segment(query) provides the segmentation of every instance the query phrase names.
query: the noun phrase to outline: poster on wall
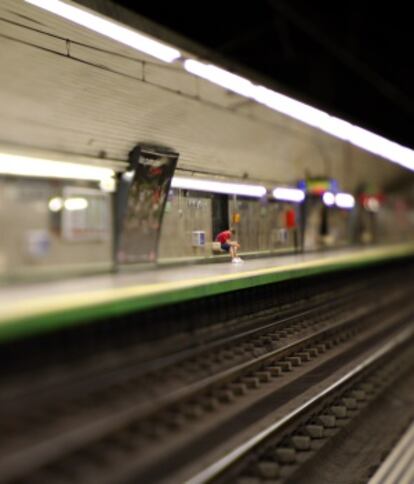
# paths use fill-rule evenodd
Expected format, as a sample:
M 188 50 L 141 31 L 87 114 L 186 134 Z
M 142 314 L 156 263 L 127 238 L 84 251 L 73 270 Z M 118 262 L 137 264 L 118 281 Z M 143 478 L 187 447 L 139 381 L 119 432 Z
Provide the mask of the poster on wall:
M 172 177 L 174 173 L 179 154 L 160 147 L 138 145 L 130 154 L 130 162 L 131 170 L 123 174 L 120 181 L 117 205 L 117 211 L 119 234 L 117 253 L 117 259 L 120 264 L 131 263 L 155 262 L 157 258 L 158 243 L 163 215 Z

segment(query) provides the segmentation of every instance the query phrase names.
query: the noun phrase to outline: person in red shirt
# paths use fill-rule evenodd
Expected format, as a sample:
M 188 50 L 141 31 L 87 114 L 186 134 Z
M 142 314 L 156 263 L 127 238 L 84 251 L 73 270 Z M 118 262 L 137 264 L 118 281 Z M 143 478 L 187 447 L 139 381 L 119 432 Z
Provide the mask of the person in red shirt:
M 222 250 L 230 253 L 232 260 L 232 262 L 237 263 L 242 262 L 241 258 L 237 256 L 237 251 L 240 247 L 240 244 L 236 241 L 232 240 L 232 236 L 236 233 L 234 229 L 230 229 L 221 232 L 217 235 L 215 241 L 220 242 Z

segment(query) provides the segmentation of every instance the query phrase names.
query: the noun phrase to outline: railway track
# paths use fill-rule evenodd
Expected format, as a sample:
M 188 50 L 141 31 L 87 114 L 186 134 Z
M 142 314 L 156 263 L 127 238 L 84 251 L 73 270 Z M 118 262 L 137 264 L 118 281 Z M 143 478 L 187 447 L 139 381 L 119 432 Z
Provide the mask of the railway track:
M 152 366 L 149 374 L 121 366 L 121 371 L 97 379 L 94 372 L 72 385 L 47 385 L 37 394 L 33 394 L 33 386 L 26 392 L 9 393 L 2 401 L 3 443 L 0 447 L 0 475 L 4 482 L 21 482 L 29 475 L 32 482 L 152 482 L 167 480 L 175 473 L 183 479 L 192 471 L 192 460 L 204 459 L 218 449 L 227 435 L 238 435 L 240 428 L 255 426 L 268 417 L 278 405 L 284 404 L 303 390 L 313 388 L 316 382 L 308 376 L 313 372 L 323 379 L 328 378 L 366 352 L 404 328 L 413 314 L 410 289 L 380 292 L 376 289 L 359 286 L 357 291 L 345 291 L 333 302 L 327 300 L 294 315 L 289 313 L 277 321 L 270 312 L 260 314 L 261 325 L 253 329 L 248 323 L 244 332 L 231 334 L 224 338 L 212 339 L 201 351 L 185 353 Z M 382 317 L 378 322 L 378 309 Z
M 231 355 L 235 360 L 250 357 L 249 351 L 253 350 L 257 353 L 266 351 L 266 342 L 272 344 L 271 339 L 294 334 L 315 322 L 315 315 L 321 318 L 329 318 L 328 311 L 334 311 L 346 305 L 363 291 L 365 297 L 369 297 L 369 290 L 362 284 L 358 287 L 344 290 L 335 294 L 335 304 L 332 303 L 333 292 L 329 291 L 325 294 L 301 301 L 294 307 L 280 308 L 262 311 L 220 325 L 216 330 L 209 328 L 207 335 L 204 328 L 192 334 L 190 341 L 179 335 L 172 341 L 159 341 L 149 360 L 142 353 L 148 352 L 148 343 L 127 348 L 117 349 L 106 352 L 56 363 L 50 367 L 38 369 L 33 373 L 31 368 L 16 374 L 4 373 L 0 379 L 0 384 L 3 390 L 0 401 L 4 407 L 9 400 L 14 408 L 17 402 L 29 394 L 39 400 L 44 396 L 48 397 L 51 391 L 65 391 L 69 394 L 73 393 L 74 387 L 79 390 L 82 381 L 86 381 L 85 388 L 99 387 L 100 379 L 104 378 L 106 386 L 112 378 L 118 384 L 131 378 L 142 378 L 149 383 L 159 378 L 161 373 L 165 374 L 166 370 L 176 374 L 174 381 L 185 373 L 184 366 L 192 367 L 204 365 L 209 370 L 232 364 Z M 191 379 L 192 371 L 187 376 Z M 160 356 L 156 358 L 157 350 Z
M 412 346 L 414 338 L 414 329 L 412 325 L 397 334 L 389 341 L 368 356 L 355 367 L 339 379 L 269 426 L 264 430 L 234 449 L 226 455 L 187 480 L 186 484 L 237 482 L 241 484 L 256 484 L 266 482 L 310 482 L 309 469 L 306 463 L 331 444 L 337 434 L 356 420 L 363 410 L 368 408 L 388 389 L 393 385 L 407 386 L 413 382 L 414 350 Z M 413 409 L 406 420 L 414 418 Z M 351 479 L 348 473 L 347 478 Z

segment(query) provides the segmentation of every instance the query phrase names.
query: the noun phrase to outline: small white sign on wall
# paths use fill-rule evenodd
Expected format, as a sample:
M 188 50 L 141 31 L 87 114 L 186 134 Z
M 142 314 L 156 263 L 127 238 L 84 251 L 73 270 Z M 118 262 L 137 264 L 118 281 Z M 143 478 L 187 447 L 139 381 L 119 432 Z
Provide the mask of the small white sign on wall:
M 205 231 L 201 231 L 199 230 L 197 231 L 193 231 L 192 234 L 192 246 L 195 247 L 204 247 L 205 245 Z

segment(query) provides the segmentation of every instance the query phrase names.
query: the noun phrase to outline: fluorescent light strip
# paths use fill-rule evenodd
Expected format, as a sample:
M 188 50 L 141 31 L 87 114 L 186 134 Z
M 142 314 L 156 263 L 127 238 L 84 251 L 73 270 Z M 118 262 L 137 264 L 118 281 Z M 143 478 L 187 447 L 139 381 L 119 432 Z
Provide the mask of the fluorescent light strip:
M 414 171 L 414 151 L 373 133 L 304 103 L 262 86 L 255 85 L 250 81 L 211 64 L 207 64 L 191 59 L 184 61 L 184 67 L 188 72 L 255 101 L 266 106 L 271 109 L 291 117 L 299 121 L 323 131 L 342 140 L 347 141 L 356 146 Z
M 189 72 L 224 88 L 246 97 L 253 97 L 255 92 L 256 87 L 250 81 L 211 64 L 205 64 L 195 60 L 189 59 L 184 62 L 184 68 Z
M 296 188 L 278 187 L 273 190 L 273 197 L 278 200 L 298 203 L 302 202 L 305 198 L 305 193 L 303 190 Z
M 78 7 L 68 4 L 59 0 L 26 0 L 26 2 L 46 10 L 50 12 L 119 42 L 161 60 L 169 63 L 181 57 L 181 53 L 178 49 L 165 45 L 148 37 L 107 19 Z
M 109 179 L 114 176 L 114 171 L 109 168 L 54 160 L 35 158 L 24 156 L 5 154 L 0 153 L 0 174 L 19 176 L 47 178 L 72 179 L 98 181 Z
M 328 115 L 324 112 L 284 95 L 261 86 L 256 86 L 255 92 L 253 97 L 255 101 L 277 111 L 294 118 L 311 126 L 318 127 L 325 122 L 326 118 Z
M 346 193 L 339 193 L 335 194 L 331 192 L 325 192 L 322 197 L 323 202 L 326 206 L 330 207 L 335 205 L 340 208 L 347 209 L 352 209 L 355 205 L 355 200 L 352 194 Z
M 76 211 L 85 210 L 88 206 L 89 205 L 88 200 L 82 197 L 71 197 L 64 200 L 64 208 L 69 211 Z
M 211 180 L 205 180 L 193 178 L 177 177 L 173 177 L 171 187 L 199 191 L 247 196 L 260 198 L 265 195 L 267 191 L 264 186 L 233 183 L 222 182 Z
M 351 209 L 353 208 L 355 204 L 355 200 L 353 196 L 351 194 L 347 193 L 337 193 L 335 196 L 335 203 L 337 207 L 345 209 Z
M 63 200 L 61 197 L 55 197 L 51 199 L 50 198 L 48 205 L 50 211 L 54 212 L 58 212 L 62 210 L 64 205 Z
M 331 192 L 325 192 L 322 197 L 324 205 L 329 206 L 333 206 L 335 203 L 335 195 Z

